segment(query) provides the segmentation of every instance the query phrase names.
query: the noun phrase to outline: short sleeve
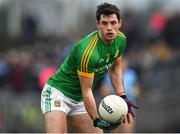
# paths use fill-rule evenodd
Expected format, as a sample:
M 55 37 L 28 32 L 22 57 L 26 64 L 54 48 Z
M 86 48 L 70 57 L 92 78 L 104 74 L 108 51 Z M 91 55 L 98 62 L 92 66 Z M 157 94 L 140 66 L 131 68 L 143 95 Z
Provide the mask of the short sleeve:
M 96 45 L 98 38 L 97 36 L 94 36 L 88 43 L 87 45 L 79 45 L 79 47 L 77 49 L 77 54 L 76 58 L 77 62 L 77 72 L 79 76 L 88 77 L 94 77 L 93 59 L 92 56 L 91 58 L 94 49 Z
M 94 73 L 92 68 L 92 64 L 90 63 L 92 63 L 89 58 L 90 58 L 89 55 L 87 55 L 82 52 L 79 53 L 82 53 L 78 55 L 77 58 L 77 72 L 79 76 L 88 77 L 94 77 Z

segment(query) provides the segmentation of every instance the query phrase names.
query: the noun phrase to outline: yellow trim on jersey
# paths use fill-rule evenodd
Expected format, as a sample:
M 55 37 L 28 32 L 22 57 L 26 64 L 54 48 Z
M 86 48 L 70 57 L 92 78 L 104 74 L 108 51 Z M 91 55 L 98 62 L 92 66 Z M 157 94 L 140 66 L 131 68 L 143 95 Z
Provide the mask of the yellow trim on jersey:
M 119 31 L 120 32 L 116 32 L 118 33 L 116 34 L 123 35 L 125 34 Z
M 95 49 L 92 49 L 95 47 L 92 47 L 96 44 L 97 36 L 96 34 L 95 38 L 92 43 L 90 47 L 90 48 L 86 54 L 85 61 L 84 59 L 84 64 L 83 65 L 85 70 L 83 71 L 88 72 L 88 66 L 89 60 L 88 62 L 88 57 L 91 56 L 91 52 Z
M 127 37 L 121 32 L 118 32 L 117 35 L 119 36 L 121 36 L 125 38 Z
M 96 38 L 93 45 L 87 60 L 86 67 L 86 72 L 88 72 L 88 64 L 93 51 L 97 43 L 98 39 L 99 38 Z
M 87 73 L 81 72 L 77 70 L 78 75 L 84 77 L 94 77 L 94 73 Z
M 97 42 L 98 37 L 97 36 L 96 34 L 89 43 L 87 47 L 88 48 L 86 48 L 81 60 L 81 72 L 88 72 L 88 61 L 89 63 L 88 57 L 91 56 L 92 52 L 94 48 L 94 46 Z
M 88 44 L 88 45 L 83 54 L 81 61 L 81 73 L 83 70 L 83 64 L 84 58 L 86 54 L 86 53 L 91 46 L 92 43 L 95 38 L 95 35 L 90 41 Z

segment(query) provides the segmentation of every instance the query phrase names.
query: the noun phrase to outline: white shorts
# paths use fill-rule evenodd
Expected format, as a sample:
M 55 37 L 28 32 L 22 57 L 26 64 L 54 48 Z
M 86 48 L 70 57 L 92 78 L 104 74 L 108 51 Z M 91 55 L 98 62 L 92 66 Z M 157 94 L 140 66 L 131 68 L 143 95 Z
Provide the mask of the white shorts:
M 58 111 L 62 111 L 66 113 L 68 115 L 75 115 L 87 113 L 86 108 L 85 110 L 84 102 L 78 102 L 71 99 L 67 97 L 62 93 L 60 91 L 53 87 L 47 84 L 46 84 L 43 89 L 41 95 L 41 109 L 43 113 L 44 113 L 57 110 Z

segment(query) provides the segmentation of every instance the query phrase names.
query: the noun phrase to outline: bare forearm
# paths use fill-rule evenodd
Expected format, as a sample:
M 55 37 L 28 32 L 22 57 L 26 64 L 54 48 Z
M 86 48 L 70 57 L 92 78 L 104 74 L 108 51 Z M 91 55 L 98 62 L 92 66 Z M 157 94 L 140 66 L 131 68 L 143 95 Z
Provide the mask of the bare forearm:
M 116 68 L 112 68 L 109 73 L 110 75 L 110 77 L 111 83 L 117 95 L 121 95 L 120 96 L 125 94 L 124 85 L 124 83 L 122 71 L 120 66 L 119 64 Z
M 116 93 L 116 94 L 123 95 L 125 94 L 123 83 L 123 79 L 119 76 L 114 74 L 111 74 L 110 77 L 112 85 Z
M 79 76 L 81 87 L 83 98 L 84 104 L 88 113 L 90 116 L 92 120 L 94 120 L 98 118 L 99 117 L 97 112 L 96 103 L 92 92 L 92 88 L 94 77 L 83 77 Z
M 96 103 L 94 98 L 93 95 L 92 91 L 91 90 L 87 90 L 89 91 L 85 93 L 87 94 L 83 94 L 83 98 L 86 109 L 92 120 L 94 120 L 98 118 L 99 118 L 97 111 Z

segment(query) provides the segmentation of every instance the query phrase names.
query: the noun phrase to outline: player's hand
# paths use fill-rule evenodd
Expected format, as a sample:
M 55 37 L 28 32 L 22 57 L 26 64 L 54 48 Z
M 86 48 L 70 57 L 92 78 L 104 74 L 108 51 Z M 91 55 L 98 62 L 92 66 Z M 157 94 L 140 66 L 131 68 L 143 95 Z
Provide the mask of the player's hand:
M 119 123 L 115 124 L 109 123 L 105 121 L 100 119 L 96 119 L 96 121 L 95 119 L 93 123 L 94 127 L 98 127 L 104 130 L 112 130 L 116 128 L 121 124 Z
M 133 104 L 134 103 L 130 100 L 124 95 L 122 96 L 121 96 L 125 101 L 127 103 L 128 107 L 127 122 L 130 123 L 130 116 L 129 118 L 130 115 L 128 114 L 132 114 L 131 115 L 135 121 L 135 116 L 132 110 L 132 108 L 138 109 L 139 107 L 137 105 Z M 123 123 L 125 123 L 125 119 L 124 118 Z

